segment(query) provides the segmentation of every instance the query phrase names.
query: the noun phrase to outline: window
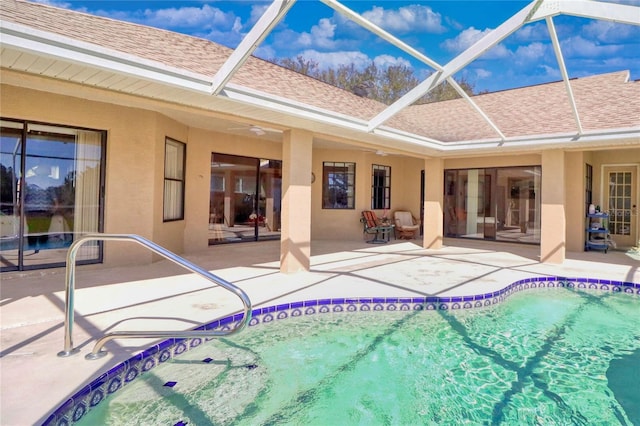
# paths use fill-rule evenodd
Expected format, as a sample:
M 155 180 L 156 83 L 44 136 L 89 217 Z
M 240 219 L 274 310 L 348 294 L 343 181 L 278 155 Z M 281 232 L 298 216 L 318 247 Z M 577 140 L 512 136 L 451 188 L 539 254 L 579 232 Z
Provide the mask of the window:
M 632 173 L 623 171 L 620 172 L 614 171 L 608 173 L 609 189 L 608 195 L 609 203 L 609 229 L 612 235 L 631 235 L 632 199 Z
M 371 209 L 390 209 L 390 188 L 391 190 L 390 181 L 391 169 L 389 166 L 377 165 L 373 164 L 372 167 L 372 196 Z
M 184 219 L 184 192 L 185 184 L 184 180 L 185 160 L 185 144 L 171 139 L 167 138 L 165 142 L 165 161 L 164 184 L 164 200 L 163 217 L 164 221 L 180 220 Z
M 355 180 L 355 163 L 331 162 L 323 162 L 323 209 L 354 209 Z

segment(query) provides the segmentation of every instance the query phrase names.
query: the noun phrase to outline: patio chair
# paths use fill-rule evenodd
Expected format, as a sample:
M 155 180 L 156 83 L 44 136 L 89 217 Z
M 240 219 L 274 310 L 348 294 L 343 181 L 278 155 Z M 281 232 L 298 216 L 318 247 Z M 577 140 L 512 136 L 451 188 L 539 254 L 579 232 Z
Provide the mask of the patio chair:
M 389 237 L 395 226 L 392 224 L 384 224 L 379 220 L 373 211 L 366 210 L 368 211 L 362 211 L 362 216 L 360 221 L 363 223 L 363 234 L 369 234 L 374 235 L 373 239 L 367 241 L 367 243 L 378 244 L 383 244 L 389 242 Z
M 395 224 L 395 228 L 399 239 L 411 239 L 415 238 L 419 231 L 420 227 L 419 221 L 415 219 L 409 211 L 396 211 L 394 214 Z

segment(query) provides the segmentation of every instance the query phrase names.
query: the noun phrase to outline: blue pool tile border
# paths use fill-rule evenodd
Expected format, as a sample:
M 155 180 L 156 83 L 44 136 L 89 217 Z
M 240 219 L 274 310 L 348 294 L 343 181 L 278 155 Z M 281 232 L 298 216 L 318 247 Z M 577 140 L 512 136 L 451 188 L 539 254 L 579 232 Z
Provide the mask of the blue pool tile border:
M 343 312 L 431 310 L 465 310 L 485 307 L 501 303 L 512 294 L 529 289 L 544 288 L 563 288 L 602 291 L 640 296 L 640 283 L 602 279 L 544 276 L 527 278 L 517 281 L 498 291 L 466 296 L 384 297 L 327 298 L 294 302 L 253 309 L 249 327 L 286 318 L 334 312 Z M 49 415 L 42 425 L 49 426 L 65 426 L 79 422 L 85 414 L 100 403 L 109 395 L 116 392 L 141 375 L 161 364 L 203 343 L 202 338 L 163 340 L 127 360 L 111 368 L 70 397 Z M 234 314 L 194 328 L 197 330 L 229 330 L 243 319 L 244 314 Z M 213 340 L 205 337 L 204 341 Z

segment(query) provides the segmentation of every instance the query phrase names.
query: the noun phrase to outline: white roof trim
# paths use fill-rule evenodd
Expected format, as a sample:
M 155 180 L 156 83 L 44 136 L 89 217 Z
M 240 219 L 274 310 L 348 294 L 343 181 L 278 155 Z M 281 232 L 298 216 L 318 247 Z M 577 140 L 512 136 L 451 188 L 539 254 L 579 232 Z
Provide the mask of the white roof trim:
M 227 60 L 217 72 L 212 81 L 211 88 L 211 94 L 217 95 L 237 71 L 246 61 L 260 44 L 287 13 L 296 0 L 274 0 L 272 4 L 268 7 L 260 18 L 242 40 Z
M 597 142 L 614 142 L 623 139 L 627 139 L 634 140 L 634 144 L 640 143 L 640 127 L 609 129 L 605 131 L 598 130 L 590 131 L 586 131 L 582 134 L 570 133 L 565 133 L 534 135 L 511 137 L 506 138 L 504 144 L 523 146 L 539 146 L 550 145 L 565 144 L 575 145 L 580 143 Z M 440 149 L 444 152 L 461 151 L 473 149 L 491 148 L 495 148 L 503 146 L 503 141 L 495 139 L 451 142 Z
M 356 130 L 362 131 L 366 131 L 366 121 L 329 110 L 316 107 L 286 98 L 277 96 L 235 84 L 229 82 L 219 95 L 229 99 L 264 109 L 325 123 L 338 125 Z
M 38 30 L 22 25 L 2 20 L 0 27 L 3 48 L 12 48 L 22 51 L 35 53 L 41 55 L 107 70 L 143 79 L 162 83 L 199 92 L 208 92 L 210 85 L 210 77 L 167 66 L 163 64 L 118 51 L 108 49 L 95 45 L 52 33 Z

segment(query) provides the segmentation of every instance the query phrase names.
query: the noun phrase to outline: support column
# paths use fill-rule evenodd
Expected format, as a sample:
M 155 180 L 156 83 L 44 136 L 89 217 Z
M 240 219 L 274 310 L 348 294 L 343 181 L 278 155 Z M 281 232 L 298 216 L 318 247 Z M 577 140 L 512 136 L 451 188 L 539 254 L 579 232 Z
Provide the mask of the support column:
M 311 215 L 311 179 L 312 157 L 312 132 L 294 129 L 283 133 L 282 204 L 280 271 L 284 273 L 291 273 L 301 271 L 308 271 L 310 267 Z
M 424 185 L 425 189 L 424 214 L 423 232 L 424 231 L 423 244 L 423 248 L 438 249 L 442 248 L 443 242 L 443 223 L 444 181 L 444 161 L 441 159 L 427 159 L 425 162 L 425 180 Z
M 566 250 L 569 252 L 580 252 L 584 251 L 586 221 L 585 217 L 587 210 L 585 195 L 585 190 L 586 174 L 584 152 L 580 151 L 578 152 L 566 152 L 565 157 L 566 196 L 565 211 L 566 217 L 569 218 L 566 222 Z
M 544 150 L 542 154 L 541 213 L 541 239 L 540 256 L 541 262 L 552 263 L 561 263 L 565 260 L 566 244 L 565 183 L 565 152 L 560 150 Z

